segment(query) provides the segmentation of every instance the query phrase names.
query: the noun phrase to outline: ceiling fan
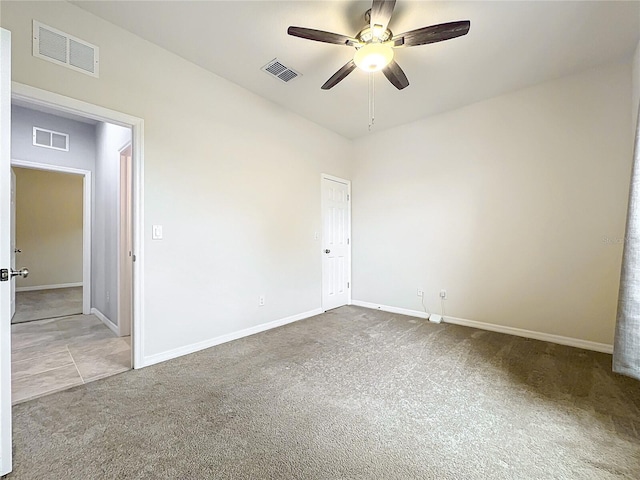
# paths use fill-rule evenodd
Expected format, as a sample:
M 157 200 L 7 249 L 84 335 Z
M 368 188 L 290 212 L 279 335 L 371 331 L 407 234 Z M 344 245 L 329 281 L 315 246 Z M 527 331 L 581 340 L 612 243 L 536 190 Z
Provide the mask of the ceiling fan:
M 394 48 L 415 46 L 438 42 L 466 35 L 470 27 L 470 21 L 467 20 L 434 25 L 421 28 L 398 35 L 394 35 L 387 27 L 390 20 L 397 0 L 373 0 L 372 7 L 365 14 L 365 21 L 369 23 L 354 37 L 318 30 L 300 27 L 290 26 L 288 30 L 288 35 L 321 42 L 356 47 L 355 57 L 337 71 L 321 88 L 327 90 L 335 86 L 353 71 L 357 67 L 368 72 L 382 71 L 388 80 L 399 90 L 406 88 L 410 84 L 406 76 L 394 59 Z

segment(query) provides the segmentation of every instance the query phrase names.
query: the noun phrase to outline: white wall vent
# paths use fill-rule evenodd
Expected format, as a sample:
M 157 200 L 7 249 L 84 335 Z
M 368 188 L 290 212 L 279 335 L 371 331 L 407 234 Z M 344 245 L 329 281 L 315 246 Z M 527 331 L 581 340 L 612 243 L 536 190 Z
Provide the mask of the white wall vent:
M 33 145 L 58 150 L 65 151 L 69 151 L 69 135 L 64 133 L 49 130 L 33 126 Z
M 99 47 L 53 28 L 34 20 L 33 23 L 33 56 L 46 60 L 89 75 L 95 77 L 99 77 Z
M 288 82 L 302 75 L 298 72 L 286 66 L 276 58 L 265 65 L 260 69 L 267 73 L 279 79 L 284 82 Z

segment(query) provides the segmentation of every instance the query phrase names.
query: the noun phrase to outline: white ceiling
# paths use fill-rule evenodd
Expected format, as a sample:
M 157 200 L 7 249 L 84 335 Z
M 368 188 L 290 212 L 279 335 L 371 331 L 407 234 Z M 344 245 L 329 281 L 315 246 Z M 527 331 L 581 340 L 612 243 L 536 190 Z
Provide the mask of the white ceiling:
M 395 34 L 428 25 L 467 19 L 472 22 L 469 35 L 440 43 L 396 50 L 396 59 L 409 78 L 410 86 L 402 91 L 397 90 L 378 72 L 375 86 L 376 131 L 403 124 L 439 112 L 445 111 L 612 61 L 630 58 L 640 37 L 640 2 L 597 2 L 539 1 L 517 2 L 442 2 L 399 0 L 389 26 Z M 80 1 L 76 5 L 172 52 L 346 137 L 354 138 L 368 133 L 367 74 L 357 70 L 331 90 L 323 91 L 319 87 L 354 55 L 354 48 L 309 41 L 287 35 L 287 26 L 294 25 L 353 35 L 364 25 L 363 14 L 371 5 L 366 1 L 126 1 Z M 285 84 L 259 69 L 275 57 L 304 76 Z

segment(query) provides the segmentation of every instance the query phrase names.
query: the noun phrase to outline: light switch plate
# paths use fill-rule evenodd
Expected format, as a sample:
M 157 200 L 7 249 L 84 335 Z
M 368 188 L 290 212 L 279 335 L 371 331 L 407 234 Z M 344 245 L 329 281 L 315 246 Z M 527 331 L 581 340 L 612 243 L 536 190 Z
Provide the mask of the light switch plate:
M 162 225 L 153 225 L 152 228 L 152 239 L 157 240 L 159 240 L 163 238 L 163 229 Z

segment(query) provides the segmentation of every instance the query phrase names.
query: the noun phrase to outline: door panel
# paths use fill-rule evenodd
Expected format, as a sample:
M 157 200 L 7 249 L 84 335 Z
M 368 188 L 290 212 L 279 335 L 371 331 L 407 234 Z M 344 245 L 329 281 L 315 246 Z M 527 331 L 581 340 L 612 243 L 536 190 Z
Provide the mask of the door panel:
M 10 256 L 11 254 L 11 268 L 15 270 L 16 266 L 16 176 L 14 170 L 11 168 L 11 217 L 10 221 L 11 225 L 10 229 L 11 237 Z M 16 303 L 15 304 L 16 290 L 16 281 L 11 281 L 11 319 L 15 315 Z
M 11 173 L 10 162 L 11 148 L 10 144 L 11 130 L 11 56 L 11 36 L 9 31 L 0 28 L 0 269 L 11 269 L 11 235 L 10 231 L 12 214 L 11 209 Z M 11 284 L 16 280 L 0 281 L 0 475 L 6 474 L 12 470 L 11 404 L 11 368 L 10 364 L 11 356 Z
M 322 308 L 326 311 L 349 303 L 350 249 L 349 229 L 350 222 L 349 187 L 347 181 L 334 180 L 324 177 L 322 181 L 323 245 L 322 256 L 322 272 L 323 279 Z

